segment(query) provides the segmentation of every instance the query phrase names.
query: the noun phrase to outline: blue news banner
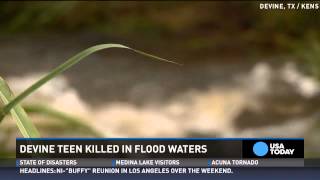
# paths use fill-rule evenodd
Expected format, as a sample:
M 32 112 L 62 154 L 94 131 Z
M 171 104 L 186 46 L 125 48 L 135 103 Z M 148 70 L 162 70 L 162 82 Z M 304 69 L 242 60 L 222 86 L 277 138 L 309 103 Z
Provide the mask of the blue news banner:
M 304 139 L 298 138 L 249 138 L 244 139 L 238 138 L 16 138 L 15 176 L 25 179 L 39 177 L 81 177 L 104 177 L 108 176 L 122 178 L 129 177 L 134 178 L 139 177 L 139 179 L 154 177 L 154 178 L 166 176 L 178 178 L 187 177 L 208 177 L 217 176 L 227 178 L 238 176 L 243 178 L 247 175 L 257 175 L 263 172 L 272 171 L 275 173 L 289 171 L 294 168 L 295 178 L 299 177 L 298 169 L 304 169 L 309 176 L 317 176 L 313 172 L 317 167 L 306 167 L 304 156 Z M 3 174 L 8 174 L 12 173 L 12 168 L 2 169 Z

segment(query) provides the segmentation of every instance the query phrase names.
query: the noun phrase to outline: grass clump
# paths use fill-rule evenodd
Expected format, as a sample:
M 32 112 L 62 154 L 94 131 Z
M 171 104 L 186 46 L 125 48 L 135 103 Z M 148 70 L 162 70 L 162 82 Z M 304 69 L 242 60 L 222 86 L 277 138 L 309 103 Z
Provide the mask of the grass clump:
M 60 74 L 72 67 L 91 54 L 104 49 L 115 48 L 120 48 L 130 50 L 135 52 L 141 55 L 149 57 L 160 61 L 178 64 L 178 63 L 161 58 L 129 47 L 119 44 L 102 44 L 90 47 L 80 52 L 67 60 L 67 61 L 55 68 L 17 96 L 15 97 L 11 91 L 9 87 L 4 80 L 0 78 L 0 97 L 2 101 L 4 106 L 0 108 L 0 123 L 8 113 L 11 113 L 17 123 L 19 129 L 23 136 L 30 138 L 41 137 L 38 131 L 32 122 L 23 108 L 19 105 L 23 100 L 42 86 Z M 49 115 L 66 119 L 71 122 L 75 122 L 73 119 L 58 112 L 51 110 L 47 108 L 41 108 L 37 107 L 36 109 L 41 111 Z M 32 109 L 35 110 L 35 108 Z

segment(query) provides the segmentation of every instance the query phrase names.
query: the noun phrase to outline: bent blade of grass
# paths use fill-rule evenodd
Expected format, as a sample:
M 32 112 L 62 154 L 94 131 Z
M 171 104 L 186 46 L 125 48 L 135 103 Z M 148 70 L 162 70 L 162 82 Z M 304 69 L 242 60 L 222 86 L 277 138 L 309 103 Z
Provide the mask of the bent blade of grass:
M 84 129 L 94 136 L 97 137 L 104 137 L 104 135 L 95 129 L 91 126 L 87 124 L 81 119 L 72 115 L 56 110 L 53 108 L 52 107 L 40 104 L 31 104 L 23 106 L 25 110 L 28 114 L 32 113 L 37 114 L 41 114 L 47 117 L 62 121 L 62 122 L 67 124 L 73 127 L 78 127 Z
M 2 109 L 2 112 L 0 112 L 0 122 L 1 122 L 3 118 L 13 107 L 19 103 L 25 98 L 31 94 L 43 85 L 58 75 L 62 73 L 85 58 L 86 57 L 93 53 L 104 49 L 115 48 L 121 48 L 131 50 L 137 53 L 160 61 L 167 62 L 179 65 L 181 65 L 181 64 L 158 57 L 129 47 L 119 44 L 103 44 L 99 45 L 93 46 L 82 51 L 69 59 L 64 63 L 60 65 L 54 69 L 35 83 L 28 88 L 15 98 Z
M 27 138 L 33 138 L 40 137 L 39 133 L 35 126 L 34 126 L 32 122 L 29 118 L 24 109 L 18 104 L 16 104 L 10 111 L 14 119 L 16 120 L 17 124 L 18 127 L 23 136 Z M 14 96 L 7 84 L 0 76 L 0 99 L 2 100 L 3 104 L 8 104 L 13 98 L 14 100 Z

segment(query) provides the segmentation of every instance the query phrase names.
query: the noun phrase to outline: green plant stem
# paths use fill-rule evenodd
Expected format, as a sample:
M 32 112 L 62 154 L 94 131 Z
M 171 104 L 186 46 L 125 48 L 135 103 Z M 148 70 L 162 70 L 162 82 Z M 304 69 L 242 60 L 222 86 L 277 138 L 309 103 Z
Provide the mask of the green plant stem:
M 1 108 L 0 111 L 0 122 L 4 119 L 5 115 L 4 110 L 3 112 L 3 108 Z
M 131 48 L 120 44 L 100 44 L 102 45 L 97 45 L 86 49 L 77 54 L 69 59 L 64 63 L 60 65 L 54 69 L 49 73 L 36 82 L 11 101 L 2 109 L 2 112 L 0 116 L 0 122 L 1 122 L 4 116 L 9 113 L 11 109 L 32 93 L 49 81 L 58 75 L 62 73 L 71 67 L 79 62 L 84 58 L 93 53 L 104 49 L 113 48 L 122 48 L 131 50 L 139 54 L 158 60 L 162 61 L 176 64 L 180 65 L 180 64 L 173 61 L 170 61 L 150 54 L 137 50 Z
M 18 127 L 23 136 L 28 138 L 39 137 L 40 137 L 38 130 L 36 128 L 32 122 L 29 118 L 24 109 L 18 104 L 16 104 L 10 111 L 14 119 L 16 120 L 17 124 Z M 2 104 L 7 104 L 14 99 L 14 96 L 12 92 L 5 81 L 0 77 L 0 100 L 4 103 Z M 3 119 L 5 114 L 1 113 L 3 117 L 2 117 Z M 4 112 L 3 111 L 3 109 L 0 109 L 0 111 Z

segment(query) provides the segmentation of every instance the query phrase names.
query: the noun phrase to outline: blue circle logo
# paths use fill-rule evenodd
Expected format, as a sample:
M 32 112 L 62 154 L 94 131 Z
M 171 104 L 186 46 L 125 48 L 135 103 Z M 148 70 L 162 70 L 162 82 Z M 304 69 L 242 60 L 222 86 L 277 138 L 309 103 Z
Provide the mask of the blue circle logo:
M 258 142 L 256 143 L 255 143 L 253 147 L 253 151 L 256 156 L 261 156 L 259 157 L 264 156 L 268 153 L 268 151 L 269 149 L 267 144 L 263 142 Z

